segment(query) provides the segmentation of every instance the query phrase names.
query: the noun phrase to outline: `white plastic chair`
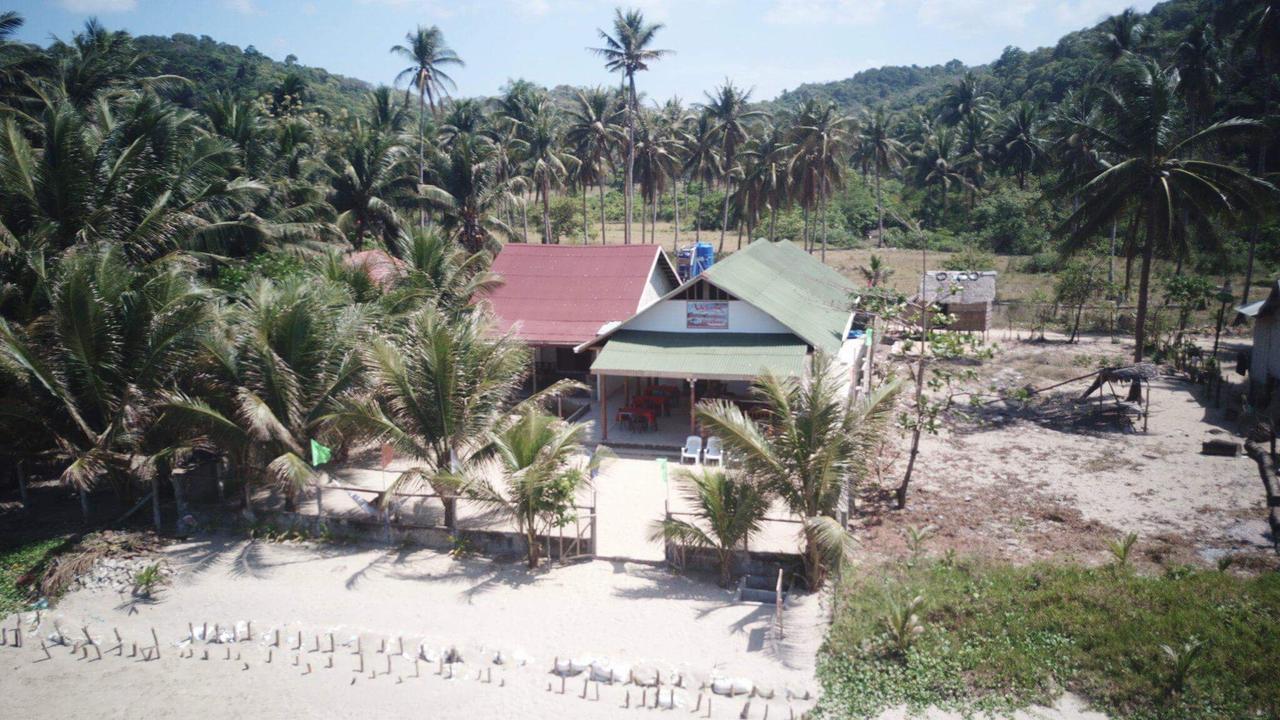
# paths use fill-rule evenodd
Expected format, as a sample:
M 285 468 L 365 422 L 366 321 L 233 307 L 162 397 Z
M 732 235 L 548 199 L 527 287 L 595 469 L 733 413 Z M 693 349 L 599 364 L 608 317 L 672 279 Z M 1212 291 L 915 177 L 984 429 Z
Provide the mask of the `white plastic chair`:
M 700 436 L 687 436 L 686 442 L 681 451 L 681 465 L 687 459 L 692 459 L 693 464 L 697 464 L 700 458 L 702 447 L 702 440 Z
M 703 461 L 708 464 L 713 462 L 719 465 L 723 465 L 723 453 L 722 440 L 717 437 L 712 437 L 707 440 Z

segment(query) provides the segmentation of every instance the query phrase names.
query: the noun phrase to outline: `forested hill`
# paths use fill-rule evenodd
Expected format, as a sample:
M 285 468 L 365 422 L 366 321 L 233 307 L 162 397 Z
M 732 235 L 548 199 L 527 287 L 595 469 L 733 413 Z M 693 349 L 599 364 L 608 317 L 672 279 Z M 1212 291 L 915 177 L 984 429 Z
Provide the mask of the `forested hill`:
M 847 110 L 882 105 L 891 110 L 899 111 L 929 105 L 941 95 L 947 85 L 968 71 L 986 79 L 986 88 L 1002 106 L 1021 99 L 1048 106 L 1060 101 L 1068 90 L 1083 84 L 1095 67 L 1102 22 L 1096 26 L 1064 35 L 1055 46 L 1026 50 L 1010 46 L 991 64 L 969 67 L 957 60 L 934 66 L 889 66 L 862 71 L 847 79 L 824 83 L 808 83 L 784 92 L 770 104 L 776 109 L 798 106 L 808 99 L 832 100 Z M 1155 6 L 1141 21 L 1150 32 L 1151 54 L 1166 61 L 1170 59 L 1189 26 L 1197 22 L 1209 20 L 1215 4 L 1212 0 L 1170 0 Z
M 273 94 L 284 89 L 297 89 L 300 82 L 309 104 L 328 109 L 353 108 L 363 103 L 363 98 L 372 86 L 367 82 L 331 73 L 324 69 L 299 65 L 291 54 L 283 62 L 274 60 L 251 46 L 242 50 L 237 46 L 217 41 L 208 36 L 197 37 L 187 34 L 168 36 L 138 36 L 134 41 L 137 48 L 146 54 L 150 71 L 159 74 L 173 74 L 192 80 L 191 84 L 176 91 L 175 102 L 193 107 L 212 94 L 222 92 L 251 97 Z

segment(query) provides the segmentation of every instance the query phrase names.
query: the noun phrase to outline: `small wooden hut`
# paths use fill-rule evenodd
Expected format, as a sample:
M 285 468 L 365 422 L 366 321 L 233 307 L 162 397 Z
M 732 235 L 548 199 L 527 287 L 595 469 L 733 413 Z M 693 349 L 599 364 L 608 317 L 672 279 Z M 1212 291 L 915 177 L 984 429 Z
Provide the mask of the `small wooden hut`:
M 921 281 L 921 299 L 938 305 L 943 312 L 953 316 L 954 320 L 948 328 L 955 330 L 986 333 L 991 326 L 992 306 L 995 299 L 997 275 L 996 271 L 957 271 L 939 270 L 925 273 Z

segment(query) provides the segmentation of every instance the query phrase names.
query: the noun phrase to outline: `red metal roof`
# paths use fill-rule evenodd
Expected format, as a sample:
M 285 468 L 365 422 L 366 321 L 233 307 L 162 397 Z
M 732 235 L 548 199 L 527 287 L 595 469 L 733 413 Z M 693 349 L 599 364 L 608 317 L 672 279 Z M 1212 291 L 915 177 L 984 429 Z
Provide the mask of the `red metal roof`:
M 407 264 L 383 251 L 374 249 L 348 253 L 343 260 L 344 264 L 350 268 L 362 268 L 371 279 L 386 290 L 398 277 L 406 272 Z
M 576 346 L 596 336 L 601 326 L 610 321 L 623 321 L 637 312 L 650 275 L 661 249 L 656 245 L 591 246 L 507 244 L 494 261 L 491 270 L 502 277 L 504 283 L 488 294 L 500 331 L 514 329 L 518 337 L 532 345 Z

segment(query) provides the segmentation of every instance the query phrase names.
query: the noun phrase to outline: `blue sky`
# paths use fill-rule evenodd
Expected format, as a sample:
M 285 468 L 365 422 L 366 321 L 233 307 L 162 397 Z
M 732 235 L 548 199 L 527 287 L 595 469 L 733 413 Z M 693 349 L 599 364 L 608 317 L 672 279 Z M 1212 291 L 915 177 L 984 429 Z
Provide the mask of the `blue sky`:
M 437 24 L 467 65 L 454 73 L 460 95 L 491 95 L 510 78 L 523 77 L 544 85 L 589 85 L 616 82 L 585 49 L 597 45 L 596 28 L 607 27 L 616 2 L 595 0 L 45 0 L 0 0 L 27 17 L 20 39 L 45 45 L 52 36 L 68 38 L 89 16 L 96 15 L 108 26 L 140 34 L 190 33 L 256 49 L 278 60 L 295 53 L 300 62 L 372 82 L 390 82 L 401 67 L 387 50 L 417 24 Z M 1155 0 L 775 0 L 640 0 L 629 3 L 665 25 L 657 46 L 677 51 L 640 78 L 641 90 L 660 100 L 675 94 L 693 103 L 726 77 L 755 90 L 754 99 L 768 99 L 799 83 L 843 79 L 862 69 L 884 65 L 943 63 L 955 57 L 971 65 L 991 61 L 1008 45 L 1030 48 L 1052 44 L 1065 32 L 1080 29 L 1130 5 L 1147 11 Z

